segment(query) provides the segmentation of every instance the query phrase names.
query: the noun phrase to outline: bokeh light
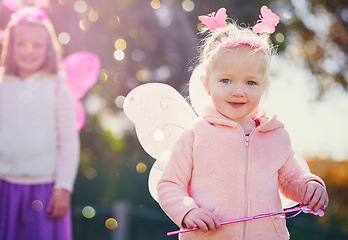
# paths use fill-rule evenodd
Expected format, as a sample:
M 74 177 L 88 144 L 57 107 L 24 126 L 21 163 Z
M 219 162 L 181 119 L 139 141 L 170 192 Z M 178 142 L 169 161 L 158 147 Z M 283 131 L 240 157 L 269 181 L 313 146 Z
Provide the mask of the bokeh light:
M 190 0 L 184 0 L 182 3 L 182 7 L 185 12 L 191 12 L 194 8 L 194 2 Z
M 32 206 L 33 210 L 38 212 L 43 210 L 43 203 L 39 200 L 35 200 L 32 202 Z
M 89 21 L 94 22 L 96 22 L 99 18 L 99 13 L 93 10 L 88 14 L 88 17 Z
M 105 225 L 108 229 L 113 230 L 117 228 L 118 227 L 118 223 L 114 218 L 110 218 L 106 220 Z
M 198 31 L 202 31 L 204 27 L 205 28 L 206 27 L 203 23 L 199 22 L 197 25 L 197 29 Z
M 171 72 L 169 67 L 167 66 L 160 66 L 159 68 L 155 70 L 156 79 L 159 81 L 165 81 L 171 76 Z
M 69 43 L 71 39 L 70 35 L 68 33 L 64 32 L 63 32 L 59 34 L 58 37 L 59 42 L 64 45 Z
M 193 203 L 193 199 L 190 197 L 185 197 L 183 200 L 184 205 L 187 206 L 191 206 Z
M 89 29 L 90 25 L 90 23 L 86 20 L 80 20 L 79 22 L 79 26 L 81 30 L 86 31 Z
M 113 16 L 109 18 L 109 22 L 110 26 L 111 26 L 115 27 L 119 25 L 121 21 L 119 17 L 117 16 Z
M 76 1 L 74 5 L 74 10 L 79 13 L 82 13 L 86 11 L 87 9 L 87 5 L 85 1 L 83 1 L 79 0 L 81 1 Z
M 119 61 L 123 60 L 125 57 L 125 53 L 121 50 L 116 50 L 114 53 L 114 58 Z
M 284 35 L 281 33 L 277 33 L 275 37 L 275 40 L 279 43 L 283 43 L 285 39 Z
M 123 108 L 124 103 L 125 99 L 125 96 L 119 96 L 115 99 L 115 103 L 118 108 Z
M 97 176 L 97 172 L 95 168 L 91 167 L 87 167 L 84 171 L 84 175 L 87 179 L 92 180 L 96 178 Z
M 98 76 L 100 80 L 105 81 L 107 81 L 108 77 L 108 71 L 105 69 L 101 69 L 99 73 L 99 76 Z
M 147 167 L 144 163 L 138 163 L 136 167 L 136 171 L 139 173 L 144 173 L 146 171 Z
M 126 41 L 124 39 L 120 38 L 121 39 L 117 39 L 115 42 L 115 47 L 117 50 L 121 50 L 124 51 L 126 49 L 127 45 Z
M 82 209 L 82 215 L 86 218 L 90 218 L 88 219 L 95 217 L 96 212 L 94 208 L 90 206 L 87 206 Z
M 158 0 L 152 0 L 150 4 L 153 9 L 157 9 L 161 6 L 161 2 Z
M 136 49 L 131 52 L 131 57 L 133 61 L 138 62 L 142 61 L 145 57 L 145 55 L 144 51 L 143 51 L 139 49 Z
M 137 81 L 144 82 L 148 81 L 149 77 L 149 72 L 146 70 L 144 69 L 142 69 L 138 71 L 137 70 L 136 77 L 139 80 Z
M 156 130 L 155 132 L 154 130 L 153 136 L 155 140 L 159 142 L 163 140 L 164 140 L 165 136 L 163 131 L 161 130 Z

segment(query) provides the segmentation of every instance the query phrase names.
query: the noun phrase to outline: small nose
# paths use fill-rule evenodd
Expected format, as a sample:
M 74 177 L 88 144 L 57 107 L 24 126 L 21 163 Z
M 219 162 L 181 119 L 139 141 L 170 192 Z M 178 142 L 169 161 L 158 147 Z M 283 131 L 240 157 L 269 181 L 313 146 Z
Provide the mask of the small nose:
M 244 87 L 238 84 L 237 84 L 235 85 L 234 85 L 231 91 L 231 95 L 237 97 L 244 97 L 245 95 Z
M 32 44 L 28 43 L 30 42 L 25 42 L 22 47 L 22 50 L 25 55 L 29 55 L 33 50 Z

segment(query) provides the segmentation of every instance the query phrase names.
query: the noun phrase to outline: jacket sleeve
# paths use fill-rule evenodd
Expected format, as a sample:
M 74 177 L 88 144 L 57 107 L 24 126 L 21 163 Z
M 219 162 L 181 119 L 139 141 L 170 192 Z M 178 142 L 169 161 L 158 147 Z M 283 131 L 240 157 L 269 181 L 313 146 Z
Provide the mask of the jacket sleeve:
M 79 152 L 80 148 L 79 137 L 75 121 L 75 116 L 74 103 L 69 90 L 67 86 L 61 78 L 56 89 L 56 120 L 57 142 L 58 153 L 56 165 L 55 180 L 55 187 L 63 188 L 68 190 L 72 192 L 75 179 L 77 171 L 79 160 Z
M 325 187 L 325 184 L 323 180 L 317 176 L 311 173 L 307 164 L 305 160 L 299 155 L 294 153 L 292 150 L 286 162 L 279 171 L 279 188 L 281 193 L 286 197 L 294 201 L 298 202 L 302 202 L 302 193 L 305 187 L 305 184 L 310 181 L 316 181 Z
M 193 165 L 192 152 L 194 139 L 192 130 L 186 130 L 176 143 L 171 151 L 167 166 L 157 186 L 158 196 L 158 201 L 161 207 L 168 216 L 180 227 L 182 227 L 182 222 L 185 215 L 191 210 L 198 207 L 194 200 L 189 197 L 189 186 Z

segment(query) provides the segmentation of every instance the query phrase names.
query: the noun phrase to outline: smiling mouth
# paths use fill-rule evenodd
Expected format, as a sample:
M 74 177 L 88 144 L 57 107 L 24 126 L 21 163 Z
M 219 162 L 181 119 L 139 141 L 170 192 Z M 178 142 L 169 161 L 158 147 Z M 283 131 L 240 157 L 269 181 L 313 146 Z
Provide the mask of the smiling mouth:
M 235 108 L 239 108 L 245 105 L 247 103 L 243 102 L 229 102 L 229 105 Z

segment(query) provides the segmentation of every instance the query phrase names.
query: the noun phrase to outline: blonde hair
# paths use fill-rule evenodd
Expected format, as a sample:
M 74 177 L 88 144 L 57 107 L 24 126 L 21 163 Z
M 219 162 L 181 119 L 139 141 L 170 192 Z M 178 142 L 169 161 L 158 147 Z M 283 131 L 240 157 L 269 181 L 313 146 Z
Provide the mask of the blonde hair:
M 218 28 L 214 31 L 209 33 L 201 42 L 198 49 L 200 53 L 199 60 L 199 65 L 194 70 L 191 76 L 189 84 L 189 92 L 191 104 L 198 115 L 202 114 L 203 109 L 206 105 L 211 103 L 211 100 L 204 87 L 203 82 L 210 73 L 213 61 L 217 58 L 227 49 L 234 49 L 238 50 L 242 48 L 247 49 L 248 54 L 259 54 L 261 60 L 265 68 L 265 86 L 268 87 L 269 83 L 268 74 L 272 60 L 276 55 L 276 51 L 269 38 L 268 34 L 259 35 L 253 32 L 250 28 L 238 26 L 235 22 L 229 22 L 226 27 Z M 207 33 L 206 28 L 200 33 Z
M 57 74 L 60 68 L 61 61 L 62 57 L 62 53 L 61 46 L 59 42 L 53 26 L 48 18 L 40 19 L 37 17 L 29 15 L 23 18 L 15 18 L 11 19 L 7 26 L 5 30 L 5 36 L 3 40 L 3 45 L 0 62 L 1 66 L 3 66 L 5 74 L 12 75 L 18 75 L 18 70 L 16 65 L 13 60 L 14 42 L 14 29 L 18 26 L 25 25 L 38 26 L 43 28 L 47 31 L 48 35 L 48 46 L 46 58 L 42 67 L 42 71 L 43 70 L 50 74 Z

